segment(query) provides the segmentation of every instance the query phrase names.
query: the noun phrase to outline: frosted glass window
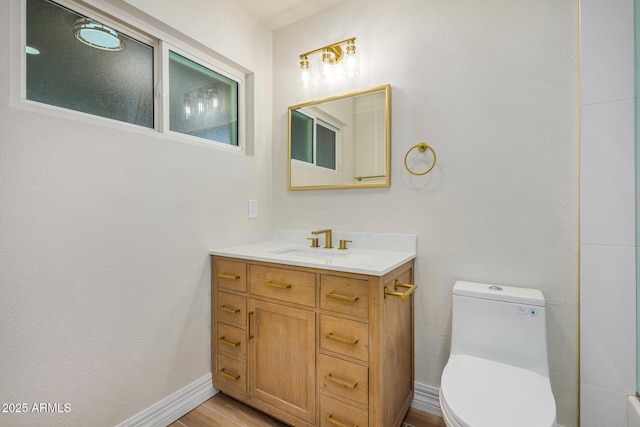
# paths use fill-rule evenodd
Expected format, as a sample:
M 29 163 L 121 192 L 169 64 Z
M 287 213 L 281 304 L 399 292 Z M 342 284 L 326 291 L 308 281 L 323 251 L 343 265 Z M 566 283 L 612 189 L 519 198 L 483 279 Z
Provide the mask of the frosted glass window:
M 27 0 L 26 35 L 27 46 L 37 50 L 40 54 L 26 54 L 26 98 L 30 100 L 130 123 L 150 128 L 154 128 L 154 94 L 153 90 L 154 60 L 154 48 L 113 29 L 48 0 Z M 74 34 L 83 21 L 94 25 L 93 33 L 103 37 L 93 45 L 81 42 Z M 106 36 L 109 31 L 115 33 L 115 37 Z M 108 45 L 115 40 L 116 45 Z M 118 50 L 118 42 L 123 49 Z
M 20 82 L 26 101 L 36 101 L 30 107 L 41 109 L 60 107 L 55 114 L 64 114 L 61 109 L 71 110 L 142 126 L 171 134 L 177 139 L 185 140 L 185 135 L 239 147 L 243 136 L 244 101 L 241 97 L 253 95 L 252 88 L 244 88 L 245 71 L 222 61 L 216 62 L 215 55 L 183 45 L 179 50 L 171 47 L 173 41 L 156 38 L 152 26 L 139 30 L 126 23 L 126 15 L 118 16 L 117 8 L 111 11 L 115 17 L 95 10 L 79 0 L 59 0 L 63 5 L 50 0 L 25 0 L 26 12 L 22 28 L 26 43 L 24 74 Z M 12 38 L 12 42 L 21 42 L 21 37 Z
M 169 57 L 170 121 L 170 130 L 181 133 L 231 145 L 238 146 L 238 82 L 170 50 Z
M 336 142 L 337 132 L 327 127 L 320 123 L 317 123 L 316 128 L 316 140 L 317 166 L 335 170 L 336 168 Z
M 313 119 L 306 115 L 295 110 L 291 110 L 291 158 L 309 163 L 313 163 Z

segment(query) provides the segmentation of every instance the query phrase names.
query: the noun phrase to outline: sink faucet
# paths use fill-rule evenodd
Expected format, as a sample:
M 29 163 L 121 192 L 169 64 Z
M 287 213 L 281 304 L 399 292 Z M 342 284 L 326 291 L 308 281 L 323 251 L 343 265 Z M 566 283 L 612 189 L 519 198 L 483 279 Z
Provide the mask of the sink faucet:
M 314 235 L 323 234 L 325 234 L 325 248 L 329 249 L 333 248 L 332 243 L 332 230 L 330 229 L 327 229 L 323 230 L 314 231 L 310 232 Z

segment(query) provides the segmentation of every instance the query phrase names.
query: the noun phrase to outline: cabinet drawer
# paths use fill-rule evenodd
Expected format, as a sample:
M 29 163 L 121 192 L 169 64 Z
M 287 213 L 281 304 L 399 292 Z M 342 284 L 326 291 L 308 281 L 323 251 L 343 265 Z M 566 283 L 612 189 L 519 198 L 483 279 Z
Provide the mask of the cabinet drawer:
M 368 426 L 368 415 L 367 411 L 355 407 L 325 395 L 320 395 L 321 414 L 320 427 L 336 427 L 338 426 L 353 427 L 357 426 L 362 427 Z
M 217 354 L 217 365 L 215 374 L 218 382 L 217 387 L 223 391 L 228 390 L 233 390 L 240 393 L 247 393 L 246 362 L 239 360 L 223 354 Z
M 343 277 L 328 275 L 321 275 L 321 283 L 320 308 L 327 310 L 352 315 L 364 318 L 368 318 L 368 308 L 369 288 L 368 281 Z
M 249 265 L 249 272 L 250 290 L 252 294 L 304 305 L 309 306 L 315 306 L 315 274 L 313 273 L 263 266 Z
M 246 263 L 242 262 L 225 260 L 217 260 L 217 267 L 216 276 L 218 287 L 228 289 L 246 292 L 247 289 L 246 284 L 246 270 L 247 268 Z
M 368 403 L 368 368 L 363 366 L 325 355 L 319 355 L 318 380 L 321 390 L 329 392 L 351 400 L 366 406 Z
M 246 360 L 246 331 L 237 327 L 232 326 L 221 323 L 218 323 L 217 328 L 217 350 L 239 359 Z
M 368 324 L 325 315 L 320 315 L 320 348 L 367 362 L 369 345 L 368 340 Z
M 227 322 L 230 322 L 243 327 L 246 325 L 246 297 L 219 291 L 217 294 L 217 302 L 216 306 L 217 314 L 217 319 Z

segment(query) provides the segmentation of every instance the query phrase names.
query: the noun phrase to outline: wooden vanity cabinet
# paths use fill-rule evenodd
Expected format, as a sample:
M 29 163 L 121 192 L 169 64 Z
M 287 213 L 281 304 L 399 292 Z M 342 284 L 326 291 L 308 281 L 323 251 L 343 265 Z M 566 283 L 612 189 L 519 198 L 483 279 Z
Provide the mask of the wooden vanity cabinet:
M 212 255 L 212 367 L 214 387 L 243 402 L 294 426 L 349 426 L 396 427 L 400 426 L 413 398 L 414 368 L 414 331 L 413 294 L 405 299 L 395 296 L 385 296 L 385 288 L 395 292 L 395 282 L 413 284 L 413 260 L 409 261 L 382 277 L 224 257 Z

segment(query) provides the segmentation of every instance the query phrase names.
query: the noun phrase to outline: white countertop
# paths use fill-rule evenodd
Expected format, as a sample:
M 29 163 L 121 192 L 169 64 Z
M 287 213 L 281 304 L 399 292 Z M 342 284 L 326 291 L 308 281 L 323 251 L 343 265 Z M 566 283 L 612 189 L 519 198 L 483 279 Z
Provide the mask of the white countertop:
M 310 248 L 308 244 L 299 244 L 288 241 L 269 241 L 264 242 L 224 248 L 210 251 L 211 255 L 225 256 L 230 257 L 292 265 L 378 276 L 382 276 L 395 268 L 416 257 L 415 250 L 395 250 L 372 249 L 356 247 L 345 250 L 318 248 Z

